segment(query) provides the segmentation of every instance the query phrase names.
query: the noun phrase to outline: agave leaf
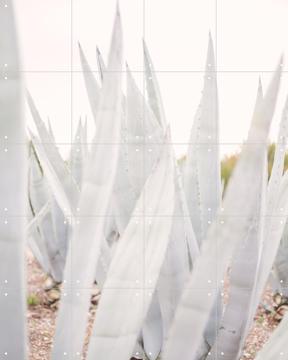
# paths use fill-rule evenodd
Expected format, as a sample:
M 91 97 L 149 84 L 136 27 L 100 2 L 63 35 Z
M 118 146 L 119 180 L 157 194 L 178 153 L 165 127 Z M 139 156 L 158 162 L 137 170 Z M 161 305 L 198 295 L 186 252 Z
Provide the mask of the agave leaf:
M 165 130 L 167 125 L 166 123 L 166 119 L 163 105 L 158 82 L 152 61 L 146 44 L 143 39 L 144 60 L 145 72 L 146 84 L 148 96 L 148 102 L 153 112 L 161 127 Z
M 108 68 L 118 71 L 110 71 L 105 74 L 99 101 L 99 107 L 96 118 L 100 119 L 91 153 L 84 170 L 83 185 L 79 205 L 81 222 L 74 229 L 67 257 L 64 276 L 66 281 L 63 290 L 68 296 L 62 296 L 56 330 L 52 359 L 62 358 L 64 351 L 72 355 L 81 354 L 85 336 L 87 321 L 87 315 L 90 303 L 91 289 L 94 281 L 97 264 L 99 258 L 105 222 L 105 216 L 100 216 L 92 219 L 86 214 L 106 214 L 113 186 L 116 171 L 118 152 L 118 145 L 105 146 L 100 142 L 115 144 L 119 144 L 120 136 L 121 101 L 122 40 L 122 29 L 120 15 L 117 8 L 114 25 L 109 57 Z M 68 333 L 63 331 L 68 321 L 71 329 Z M 102 161 L 109 158 L 109 161 Z M 71 312 L 74 313 L 71 319 Z
M 240 157 L 228 185 L 223 203 L 223 210 L 219 212 L 214 222 L 208 230 L 207 237 L 203 243 L 200 254 L 196 261 L 193 271 L 188 281 L 176 312 L 163 358 L 167 360 L 178 358 L 190 360 L 194 359 L 202 338 L 209 315 L 218 293 L 215 289 L 222 280 L 229 260 L 238 244 L 242 241 L 254 210 L 257 199 L 257 190 L 263 171 L 265 152 L 265 146 L 275 106 L 279 86 L 281 71 L 281 66 L 279 65 L 273 77 L 260 110 L 253 116 L 247 142 L 244 146 Z M 240 214 L 245 214 L 245 216 L 235 216 Z M 207 284 L 204 288 L 202 284 Z
M 265 212 L 267 183 L 268 176 L 267 171 L 267 162 L 265 157 L 263 167 L 263 172 L 261 182 L 258 191 L 258 200 L 255 204 L 254 214 L 246 233 L 244 240 L 237 249 L 231 265 L 230 275 L 229 300 L 225 308 L 224 314 L 221 320 L 217 336 L 217 340 L 210 352 L 212 359 L 224 356 L 224 359 L 235 359 L 241 349 L 243 334 L 248 318 L 248 314 L 247 310 L 251 301 L 256 280 L 263 242 L 263 229 Z M 256 113 L 261 106 L 263 99 L 261 80 L 259 83 L 254 113 Z
M 160 161 L 154 172 L 150 175 L 138 200 L 135 209 L 143 204 L 149 205 L 153 219 L 148 229 L 143 233 L 146 226 L 143 216 L 135 221 L 136 209 L 115 251 L 104 286 L 96 317 L 88 351 L 88 359 L 98 358 L 107 360 L 118 359 L 128 359 L 132 352 L 146 314 L 151 303 L 161 265 L 164 259 L 172 221 L 171 217 L 160 216 L 160 214 L 170 214 L 174 207 L 174 172 L 170 151 L 164 148 Z M 108 310 L 113 307 L 113 317 L 111 317 Z M 147 278 L 147 286 L 141 283 Z M 143 246 L 145 242 L 145 252 L 143 255 Z
M 79 42 L 79 48 L 80 58 L 82 66 L 84 80 L 90 105 L 93 116 L 95 123 L 98 127 L 99 124 L 99 120 L 97 118 L 97 114 L 100 97 L 100 88 L 93 73 L 87 60 L 80 44 Z
M 27 189 L 27 152 L 25 128 L 25 122 L 22 116 L 23 112 L 23 89 L 21 65 L 19 59 L 17 35 L 12 1 L 6 1 L 0 8 L 0 52 L 2 63 L 7 65 L 2 71 L 0 82 L 0 106 L 1 112 L 0 131 L 2 139 L 2 148 L 0 154 L 0 162 L 2 170 L 0 178 L 0 195 L 2 207 L 7 208 L 8 213 L 3 212 L 0 224 L 0 280 L 2 291 L 0 299 L 0 346 L 2 354 L 6 351 L 10 359 L 27 359 L 26 331 L 25 326 L 26 321 L 25 268 L 25 227 L 26 201 L 25 193 Z M 6 214 L 10 215 L 8 220 L 4 218 Z
M 56 153 L 45 151 L 46 144 L 40 143 L 39 139 L 30 131 L 30 137 L 44 171 L 47 178 L 50 186 L 57 201 L 62 210 L 66 214 L 71 214 L 75 211 L 77 203 L 76 199 L 79 195 L 79 190 L 70 173 L 67 166 L 61 158 L 57 158 Z
M 37 228 L 41 222 L 42 220 L 50 210 L 50 204 L 48 200 L 47 202 L 41 209 L 29 222 L 26 226 L 26 232 L 32 234 Z
M 54 230 L 52 217 L 50 211 L 44 217 L 38 227 L 40 235 L 42 239 L 41 244 L 38 245 L 43 251 L 42 255 L 45 260 L 45 263 L 49 263 L 49 272 L 56 281 L 60 281 L 62 277 L 62 273 L 64 266 L 64 260 L 59 253 L 57 244 L 56 235 Z M 29 200 L 34 214 L 37 214 L 47 202 L 50 202 L 51 198 L 50 190 L 41 168 L 40 167 L 33 145 L 31 145 L 32 149 L 30 159 L 29 196 Z
M 104 73 L 107 69 L 106 70 L 106 66 L 101 53 L 98 47 L 96 47 L 96 51 L 97 63 L 100 74 L 101 80 L 103 82 Z
M 288 313 L 286 313 L 280 324 L 273 332 L 267 343 L 264 346 L 257 355 L 255 360 L 272 360 L 276 359 L 283 357 L 282 355 L 286 354 L 287 352 L 287 348 L 288 334 L 287 330 L 288 326 Z
M 69 161 L 70 169 L 72 175 L 80 189 L 81 189 L 83 170 L 84 161 L 85 157 L 84 150 L 82 146 L 82 128 L 81 119 L 80 119 L 78 124 L 77 129 L 74 140 L 71 146 L 70 157 Z
M 206 67 L 202 97 L 193 123 L 183 176 L 184 187 L 192 224 L 200 248 L 206 236 L 208 228 L 215 218 L 217 209 L 219 208 L 221 200 L 221 176 L 220 171 L 219 140 L 218 101 L 216 72 L 216 68 L 213 44 L 211 36 L 209 33 L 209 39 L 206 63 Z M 217 323 L 221 309 L 221 298 L 217 298 L 208 323 L 205 333 L 205 338 L 211 347 L 213 343 L 216 335 Z
M 87 159 L 89 151 L 88 146 L 87 129 L 87 118 L 86 118 L 82 127 L 81 138 L 82 150 L 84 155 L 84 159 Z
M 214 219 L 221 200 L 221 180 L 220 169 L 219 144 L 218 104 L 217 85 L 215 61 L 212 39 L 210 34 L 209 41 L 203 90 L 201 101 L 197 111 L 192 129 L 191 134 L 184 173 L 184 186 L 192 223 L 199 246 L 201 245 L 203 240 L 206 236 L 209 225 Z

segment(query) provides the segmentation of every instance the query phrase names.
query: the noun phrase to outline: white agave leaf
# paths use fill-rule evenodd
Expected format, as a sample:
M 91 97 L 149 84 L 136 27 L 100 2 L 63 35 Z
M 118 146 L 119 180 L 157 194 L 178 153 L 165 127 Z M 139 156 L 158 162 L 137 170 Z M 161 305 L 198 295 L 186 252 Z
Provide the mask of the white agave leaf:
M 89 151 L 88 146 L 87 129 L 87 118 L 86 118 L 82 127 L 81 138 L 81 142 L 82 150 L 84 155 L 84 159 L 87 159 Z
M 56 237 L 54 230 L 52 217 L 50 211 L 42 220 L 38 227 L 42 240 L 39 246 L 43 252 L 42 254 L 45 261 L 49 263 L 49 272 L 56 281 L 61 281 L 62 273 L 64 266 L 64 260 L 60 254 L 57 244 Z M 50 190 L 39 163 L 32 145 L 31 146 L 30 164 L 29 181 L 29 201 L 35 215 L 42 209 L 45 204 L 51 200 Z
M 55 233 L 57 244 L 58 250 L 63 259 L 66 259 L 68 247 L 68 243 L 70 231 L 71 231 L 69 221 L 65 216 L 58 203 L 55 197 L 51 199 L 51 205 L 50 205 L 53 224 L 53 226 Z
M 215 218 L 217 209 L 219 208 L 221 200 L 221 176 L 220 172 L 219 139 L 218 100 L 216 70 L 214 51 L 211 35 L 209 33 L 209 39 L 203 90 L 199 107 L 198 107 L 192 128 L 185 166 L 183 173 L 185 193 L 193 227 L 200 248 L 206 236 L 208 228 Z M 205 331 L 205 338 L 211 347 L 213 343 L 216 335 L 217 323 L 221 309 L 221 298 L 219 297 L 216 301 Z
M 267 170 L 267 161 L 264 157 L 263 171 L 262 178 L 259 179 L 258 196 L 258 200 L 255 204 L 254 213 L 243 239 L 243 243 L 240 244 L 236 250 L 232 261 L 229 282 L 229 298 L 228 303 L 225 307 L 225 311 L 220 323 L 216 342 L 210 352 L 212 360 L 220 356 L 224 359 L 236 359 L 238 353 L 241 347 L 241 342 L 248 317 L 247 310 L 251 301 L 256 280 L 263 239 L 263 222 L 265 214 L 267 182 L 268 177 Z M 258 112 L 263 100 L 262 87 L 260 79 L 259 82 L 254 113 Z
M 34 230 L 35 232 L 38 226 L 46 215 L 50 210 L 50 204 L 48 200 L 47 202 L 41 209 L 38 213 L 34 215 L 34 217 L 30 220 L 26 226 L 26 232 L 29 234 L 33 234 Z
M 288 331 L 287 332 L 288 324 L 288 314 L 286 313 L 280 324 L 273 332 L 267 343 L 264 346 L 257 355 L 255 360 L 272 360 L 284 358 L 287 353 Z
M 27 359 L 26 327 L 25 260 L 25 229 L 26 199 L 25 194 L 27 190 L 27 157 L 25 123 L 23 116 L 23 88 L 21 67 L 18 50 L 18 44 L 13 6 L 13 1 L 8 0 L 0 7 L 0 53 L 2 64 L 8 64 L 2 71 L 0 82 L 0 109 L 1 113 L 0 132 L 2 139 L 2 149 L 0 153 L 0 162 L 2 170 L 0 178 L 0 196 L 2 208 L 8 208 L 8 214 L 16 216 L 7 220 L 2 216 L 0 224 L 0 280 L 2 292 L 0 299 L 0 348 L 3 355 L 6 351 L 10 359 Z
M 39 159 L 42 167 L 48 180 L 50 187 L 63 213 L 67 214 L 71 214 L 75 211 L 77 203 L 77 198 L 79 195 L 79 190 L 68 169 L 68 168 L 62 159 L 57 157 L 54 151 L 46 150 L 47 145 L 40 142 L 35 135 L 30 132 L 30 137 Z
M 106 66 L 101 53 L 97 45 L 96 50 L 96 54 L 98 69 L 100 73 L 101 81 L 103 82 L 104 73 L 107 69 L 106 70 Z
M 35 188 L 35 186 L 38 186 L 38 180 L 40 183 L 40 188 L 43 183 L 42 180 L 43 174 L 42 174 L 34 152 L 31 145 L 29 170 L 28 185 L 28 194 L 29 208 L 35 220 L 35 215 L 39 212 L 43 205 L 43 201 L 39 203 L 38 209 L 34 208 L 33 201 L 31 197 L 33 198 L 33 194 L 39 192 Z M 44 234 L 40 230 L 39 224 L 37 222 L 37 234 L 35 234 L 33 243 L 38 242 L 33 247 L 36 251 L 35 256 L 45 272 L 49 274 L 51 271 L 51 265 L 47 249 L 47 245 Z M 49 201 L 49 197 L 47 196 L 43 199 L 45 204 Z M 38 252 L 42 255 L 39 258 Z M 38 198 L 36 195 L 36 199 L 38 202 Z M 30 193 L 32 189 L 32 194 Z
M 144 184 L 159 156 L 159 151 L 161 146 L 149 145 L 163 143 L 163 131 L 155 119 L 154 115 L 146 104 L 144 99 L 136 84 L 130 71 L 127 68 L 127 97 L 125 101 L 126 122 L 122 117 L 122 138 L 126 140 L 121 146 L 120 150 L 117 173 L 117 180 L 114 185 L 113 194 L 113 206 L 115 210 L 118 232 L 122 234 L 128 223 L 136 202 L 142 190 Z M 127 128 L 123 131 L 123 122 Z
M 163 129 L 166 130 L 166 119 L 163 105 L 158 82 L 150 54 L 149 53 L 147 46 L 144 40 L 143 41 L 144 58 L 145 74 L 146 84 L 148 96 L 148 100 L 150 107 L 154 113 L 156 118 Z
M 81 120 L 80 118 L 77 128 L 74 140 L 71 146 L 69 164 L 71 173 L 76 182 L 80 189 L 81 189 L 83 170 L 84 161 L 85 157 L 84 150 L 81 143 L 82 141 L 82 125 Z
M 263 170 L 262 166 L 265 153 L 265 144 L 274 110 L 279 86 L 281 71 L 281 66 L 279 65 L 274 75 L 260 110 L 253 117 L 247 142 L 244 146 L 240 157 L 228 185 L 223 203 L 223 211 L 219 212 L 216 219 L 208 230 L 207 237 L 203 243 L 200 254 L 196 262 L 177 309 L 164 353 L 163 360 L 174 360 L 178 358 L 190 360 L 195 358 L 196 353 L 202 340 L 203 333 L 211 310 L 218 293 L 215 289 L 222 279 L 229 260 L 238 244 L 242 241 L 254 209 L 254 205 L 257 198 L 257 188 L 259 184 L 254 180 L 260 178 Z M 234 216 L 237 214 L 246 214 L 242 217 Z
M 185 284 L 193 264 L 199 254 L 199 249 L 190 219 L 182 183 L 181 174 L 174 153 L 173 148 L 170 148 L 174 155 L 175 173 L 175 186 L 176 186 L 174 215 L 169 242 L 159 276 L 157 287 L 163 322 L 163 337 L 167 340 L 167 335 L 174 317 L 175 311 L 177 306 Z M 171 137 L 167 140 L 171 142 Z
M 229 281 L 229 298 L 228 303 L 225 307 L 225 311 L 218 330 L 217 339 L 211 351 L 211 359 L 216 359 L 220 356 L 227 360 L 238 359 L 241 355 L 242 347 L 246 337 L 245 331 L 249 317 L 249 306 L 253 299 L 253 291 L 257 279 L 257 275 L 259 268 L 259 264 L 263 242 L 263 232 L 265 216 L 265 201 L 267 186 L 267 180 L 268 176 L 267 171 L 263 171 L 262 187 L 259 183 L 259 200 L 249 227 L 247 236 L 234 254 L 234 258 L 231 267 Z M 266 157 L 264 160 L 267 165 Z
M 95 123 L 98 127 L 99 123 L 98 125 L 99 120 L 97 118 L 97 113 L 99 104 L 100 96 L 100 88 L 87 60 L 80 44 L 79 42 L 79 49 L 80 57 L 83 73 L 84 80 L 88 97 L 89 102 Z
M 160 146 L 150 146 L 149 143 L 163 143 L 164 134 L 162 129 L 157 122 L 153 115 L 153 114 L 146 104 L 143 96 L 136 85 L 135 81 L 127 65 L 126 76 L 127 80 L 126 115 L 127 137 L 127 146 L 125 146 L 127 154 L 127 164 L 129 181 L 135 192 L 137 197 L 140 195 L 144 184 L 152 168 L 159 157 Z
M 108 360 L 112 359 L 125 360 L 132 354 L 138 335 L 152 299 L 161 265 L 164 259 L 172 221 L 172 217 L 158 216 L 171 213 L 174 207 L 174 176 L 173 165 L 169 149 L 164 148 L 159 164 L 149 177 L 135 207 L 141 206 L 143 202 L 151 208 L 152 219 L 151 224 L 147 227 L 148 221 L 141 217 L 135 221 L 136 209 L 123 235 L 120 240 L 111 263 L 98 308 L 88 352 L 88 360 L 96 358 Z M 144 279 L 147 279 L 147 285 L 143 284 Z M 113 307 L 113 317 L 110 311 Z M 143 255 L 144 242 L 145 250 Z
M 150 360 L 156 360 L 161 352 L 163 341 L 163 331 L 161 311 L 159 303 L 157 290 L 152 296 L 152 300 L 148 310 L 146 316 L 144 323 L 142 327 L 142 336 L 143 346 L 146 356 Z
M 206 236 L 209 225 L 214 219 L 221 200 L 221 176 L 220 172 L 219 139 L 218 101 L 216 71 L 214 52 L 211 35 L 209 35 L 209 42 L 207 56 L 203 91 L 201 101 L 197 111 L 191 133 L 190 144 L 188 149 L 184 174 L 184 186 L 192 223 L 200 247 L 203 240 Z
M 39 248 L 39 244 L 42 240 L 38 231 L 38 226 L 37 228 L 38 223 L 39 222 L 35 221 L 36 223 L 33 222 L 35 218 L 33 218 L 34 214 L 33 215 L 32 210 L 29 205 L 28 208 L 28 224 L 26 224 L 27 242 L 28 247 L 29 247 L 33 254 L 36 260 L 43 269 L 46 269 L 44 260 L 42 255 L 42 251 Z M 49 264 L 48 263 L 47 266 L 47 274 L 49 270 Z M 31 228 L 29 225 L 32 221 Z
M 63 290 L 68 296 L 63 296 L 61 300 L 52 355 L 52 359 L 58 359 L 62 357 L 64 352 L 69 353 L 70 358 L 78 358 L 77 353 L 81 354 L 84 341 L 87 323 L 87 315 L 90 303 L 91 289 L 94 281 L 97 264 L 99 258 L 105 221 L 105 217 L 101 216 L 93 218 L 88 217 L 87 214 L 106 214 L 114 181 L 117 163 L 118 151 L 118 145 L 105 146 L 100 142 L 115 144 L 119 143 L 120 137 L 122 63 L 122 28 L 119 10 L 117 6 L 109 57 L 108 70 L 115 70 L 105 73 L 104 79 L 99 101 L 99 108 L 97 112 L 99 123 L 90 156 L 85 166 L 82 190 L 79 204 L 81 224 L 75 225 L 67 258 L 64 276 L 65 282 Z M 63 331 L 67 323 L 71 324 L 69 333 Z M 104 162 L 103 159 L 110 159 Z

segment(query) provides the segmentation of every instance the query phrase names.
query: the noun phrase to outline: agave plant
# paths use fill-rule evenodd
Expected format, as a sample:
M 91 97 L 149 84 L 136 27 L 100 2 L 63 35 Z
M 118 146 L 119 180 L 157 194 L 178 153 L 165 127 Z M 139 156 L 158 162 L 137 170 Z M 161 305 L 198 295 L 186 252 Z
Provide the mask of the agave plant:
M 269 182 L 267 172 L 267 141 L 279 90 L 282 66 L 281 60 L 264 95 L 260 81 L 249 133 L 223 198 L 220 173 L 217 73 L 211 34 L 209 40 L 202 97 L 193 122 L 186 159 L 180 169 L 171 142 L 170 127 L 166 119 L 159 86 L 147 45 L 143 44 L 147 97 L 139 90 L 131 72 L 126 64 L 126 91 L 123 90 L 123 38 L 120 12 L 117 6 L 107 66 L 97 48 L 100 83 L 95 77 L 79 43 L 79 50 L 86 89 L 96 127 L 91 145 L 87 147 L 87 123 L 79 122 L 68 159 L 63 159 L 57 148 L 51 124 L 45 124 L 31 95 L 27 92 L 27 99 L 36 128 L 36 134 L 29 130 L 29 175 L 26 167 L 27 153 L 25 129 L 21 116 L 22 88 L 12 7 L 7 10 L 0 10 L 3 41 L 0 48 L 7 64 L 7 74 L 1 82 L 1 104 L 5 120 L 0 125 L 5 147 L 0 158 L 6 170 L 1 177 L 1 188 L 5 215 L 2 223 L 1 274 L 4 296 L 0 298 L 1 328 L 0 348 L 12 359 L 26 359 L 24 262 L 26 230 L 29 245 L 40 265 L 57 282 L 62 282 L 62 292 L 51 359 L 76 359 L 83 354 L 91 296 L 95 282 L 101 289 L 101 296 L 89 341 L 86 359 L 125 360 L 132 358 L 154 360 L 161 356 L 163 360 L 188 359 L 239 359 L 263 292 L 273 272 L 275 290 L 287 295 L 287 238 L 288 174 L 283 174 L 288 124 L 288 100 L 284 105 L 272 171 Z M 256 359 L 272 359 L 285 354 L 287 314 Z M 229 298 L 226 306 L 222 306 L 224 277 L 229 279 Z M 10 224 L 9 216 L 17 218 L 17 226 Z M 25 223 L 27 197 L 29 222 Z M 16 333 L 18 347 L 10 340 Z

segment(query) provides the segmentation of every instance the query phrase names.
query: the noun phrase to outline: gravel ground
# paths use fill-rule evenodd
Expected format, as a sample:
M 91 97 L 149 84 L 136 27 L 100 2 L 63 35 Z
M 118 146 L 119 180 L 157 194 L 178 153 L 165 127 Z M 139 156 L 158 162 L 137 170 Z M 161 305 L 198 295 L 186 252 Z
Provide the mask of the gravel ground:
M 57 314 L 57 308 L 47 304 L 47 293 L 44 289 L 47 277 L 40 268 L 31 253 L 27 253 L 27 259 L 28 267 L 27 271 L 28 283 L 28 303 L 29 301 L 27 318 L 28 320 L 29 331 L 30 353 L 29 360 L 49 360 L 49 355 L 51 351 L 55 325 L 55 321 Z M 263 306 L 259 306 L 255 320 L 254 325 L 249 334 L 241 360 L 253 360 L 259 350 L 267 340 L 273 330 L 277 327 L 278 323 L 274 320 L 272 315 L 267 312 Z M 263 299 L 264 304 L 271 308 L 273 303 L 271 291 L 267 290 Z M 90 326 L 88 332 L 90 332 L 93 319 L 95 315 L 95 306 L 91 310 Z

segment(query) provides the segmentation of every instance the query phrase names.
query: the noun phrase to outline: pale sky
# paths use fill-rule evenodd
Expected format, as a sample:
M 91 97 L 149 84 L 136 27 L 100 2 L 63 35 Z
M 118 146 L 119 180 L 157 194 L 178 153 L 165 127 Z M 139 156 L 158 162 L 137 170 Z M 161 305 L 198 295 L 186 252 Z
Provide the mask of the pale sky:
M 209 29 L 214 41 L 217 57 L 220 121 L 221 154 L 233 152 L 246 136 L 255 99 L 259 75 L 263 78 L 264 91 L 281 54 L 288 56 L 288 0 L 144 0 L 119 0 L 124 30 L 125 57 L 140 87 L 143 87 L 142 37 L 144 37 L 149 49 L 156 69 L 167 117 L 171 124 L 173 139 L 178 156 L 185 152 L 193 119 L 201 94 Z M 106 59 L 109 46 L 116 0 L 14 0 L 18 21 L 18 29 L 20 37 L 26 82 L 44 119 L 50 118 L 61 152 L 66 153 L 79 117 L 87 115 L 92 135 L 93 122 L 83 82 L 77 44 L 79 40 L 92 67 L 97 72 L 96 57 L 96 44 Z M 277 109 L 270 137 L 275 138 L 285 97 L 288 92 L 288 73 L 284 73 Z M 283 68 L 288 72 L 288 64 Z

